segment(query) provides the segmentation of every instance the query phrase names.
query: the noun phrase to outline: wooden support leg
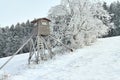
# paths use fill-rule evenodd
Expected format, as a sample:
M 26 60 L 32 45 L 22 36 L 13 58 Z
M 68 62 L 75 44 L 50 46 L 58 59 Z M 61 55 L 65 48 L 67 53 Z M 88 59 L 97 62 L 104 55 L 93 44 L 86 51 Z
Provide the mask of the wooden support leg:
M 40 50 L 40 56 L 41 60 L 44 60 L 45 54 L 44 43 L 41 35 L 40 38 L 40 44 L 39 42 Z
M 61 44 L 66 48 L 72 52 L 73 52 L 73 49 L 72 49 L 61 42 L 52 36 L 50 35 L 48 36 L 52 38 Z
M 39 60 L 40 56 L 40 48 L 39 44 L 40 40 L 38 35 L 37 37 L 37 50 L 36 61 L 37 65 L 38 64 L 40 59 Z
M 48 50 L 50 54 L 50 58 L 52 58 L 54 56 L 54 52 L 53 54 L 52 49 L 50 41 L 50 37 L 48 35 L 48 42 L 47 40 L 48 44 L 47 42 L 48 48 Z
M 32 46 L 30 44 L 30 51 L 28 60 L 28 64 L 30 64 L 31 57 L 32 51 Z
M 31 39 L 30 44 L 30 52 L 28 60 L 28 64 L 30 64 L 30 61 L 33 55 L 36 53 L 35 46 L 33 39 Z
M 19 53 L 20 49 L 21 51 L 25 45 L 28 44 L 28 43 L 31 39 L 33 36 L 33 35 L 20 47 L 8 60 L 0 67 L 1 70 L 14 56 Z
M 53 53 L 51 47 L 50 47 L 50 40 L 47 41 L 46 43 L 46 40 L 42 37 L 44 43 L 45 43 L 45 45 L 48 51 L 49 55 L 51 59 L 53 57 Z M 47 42 L 49 42 L 47 43 Z M 49 38 L 48 39 L 49 39 Z M 48 43 L 49 43 L 49 44 Z

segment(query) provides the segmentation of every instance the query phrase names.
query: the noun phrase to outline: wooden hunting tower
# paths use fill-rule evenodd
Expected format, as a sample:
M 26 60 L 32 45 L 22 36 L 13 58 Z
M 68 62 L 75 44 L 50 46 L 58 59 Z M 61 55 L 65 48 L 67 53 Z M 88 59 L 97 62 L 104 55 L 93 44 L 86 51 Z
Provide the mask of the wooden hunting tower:
M 38 18 L 40 19 L 36 19 L 32 21 L 32 23 L 37 25 L 37 29 L 36 27 L 35 32 L 37 32 L 37 35 L 42 36 L 46 36 L 50 35 L 50 31 L 49 22 L 51 22 L 49 19 L 45 18 Z
M 33 30 L 34 37 L 31 42 L 33 43 L 30 43 L 34 45 L 31 45 L 30 51 L 29 62 L 29 64 L 32 57 L 34 53 L 36 55 L 35 59 L 36 57 L 36 63 L 39 63 L 40 60 L 43 59 L 41 60 L 46 59 L 46 52 L 45 54 L 46 47 L 48 52 L 49 52 L 49 55 L 51 58 L 52 54 L 49 38 L 50 34 L 50 31 L 49 22 L 51 22 L 49 19 L 45 18 L 38 18 L 40 19 L 36 19 L 31 22 L 32 23 L 34 24 L 34 32 Z
M 45 18 L 38 18 L 40 19 L 36 19 L 31 22 L 31 23 L 35 24 L 35 26 L 33 32 L 28 40 L 26 40 L 22 46 L 13 54 L 14 55 L 10 57 L 0 68 L 1 69 L 17 54 L 23 49 L 25 45 L 29 44 L 30 46 L 30 51 L 28 61 L 29 65 L 32 60 L 32 56 L 37 64 L 41 61 L 39 60 L 45 60 L 49 58 L 52 58 L 54 56 L 54 52 L 53 54 L 51 47 L 52 49 L 51 45 L 50 40 L 51 37 L 54 41 L 55 40 L 71 51 L 72 51 L 74 50 L 65 45 L 57 39 L 51 35 L 50 36 L 50 31 L 49 22 L 51 22 L 49 19 Z M 45 52 L 47 51 L 48 53 Z

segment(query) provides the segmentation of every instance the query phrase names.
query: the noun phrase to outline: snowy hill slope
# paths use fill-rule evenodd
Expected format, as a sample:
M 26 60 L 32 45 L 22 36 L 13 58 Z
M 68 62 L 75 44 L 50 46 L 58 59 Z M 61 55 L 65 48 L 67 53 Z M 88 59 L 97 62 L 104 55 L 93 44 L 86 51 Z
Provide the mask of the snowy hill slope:
M 67 53 L 63 55 L 58 55 L 53 59 L 45 62 L 41 62 L 41 64 L 37 65 L 32 65 L 28 66 L 27 63 L 28 54 L 18 55 L 8 64 L 0 71 L 3 72 L 9 76 L 8 79 L 9 80 L 120 80 L 120 37 L 111 37 L 113 38 L 100 39 L 95 43 L 91 46 L 84 47 L 83 49 L 79 49 L 75 51 L 72 53 Z M 0 59 L 0 64 L 1 66 L 3 62 L 9 58 L 2 58 L 4 59 Z

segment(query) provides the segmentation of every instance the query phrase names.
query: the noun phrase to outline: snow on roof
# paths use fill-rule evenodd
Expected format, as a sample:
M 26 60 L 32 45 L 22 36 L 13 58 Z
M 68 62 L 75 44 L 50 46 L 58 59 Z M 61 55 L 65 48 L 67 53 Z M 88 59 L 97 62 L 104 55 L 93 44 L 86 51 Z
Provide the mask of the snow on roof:
M 40 20 L 45 20 L 49 22 L 50 22 L 52 21 L 46 18 L 39 18 L 37 19 L 36 19 L 32 21 L 31 22 L 31 23 L 35 23 L 39 21 Z

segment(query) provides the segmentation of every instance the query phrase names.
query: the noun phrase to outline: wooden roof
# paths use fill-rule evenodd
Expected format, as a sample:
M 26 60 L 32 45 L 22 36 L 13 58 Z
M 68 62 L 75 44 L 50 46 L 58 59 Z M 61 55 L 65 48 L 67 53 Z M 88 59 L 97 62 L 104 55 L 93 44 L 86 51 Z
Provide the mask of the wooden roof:
M 37 19 L 36 19 L 32 21 L 31 22 L 31 23 L 35 23 L 39 21 L 40 20 L 45 20 L 49 22 L 50 22 L 52 21 L 46 18 L 39 18 Z

